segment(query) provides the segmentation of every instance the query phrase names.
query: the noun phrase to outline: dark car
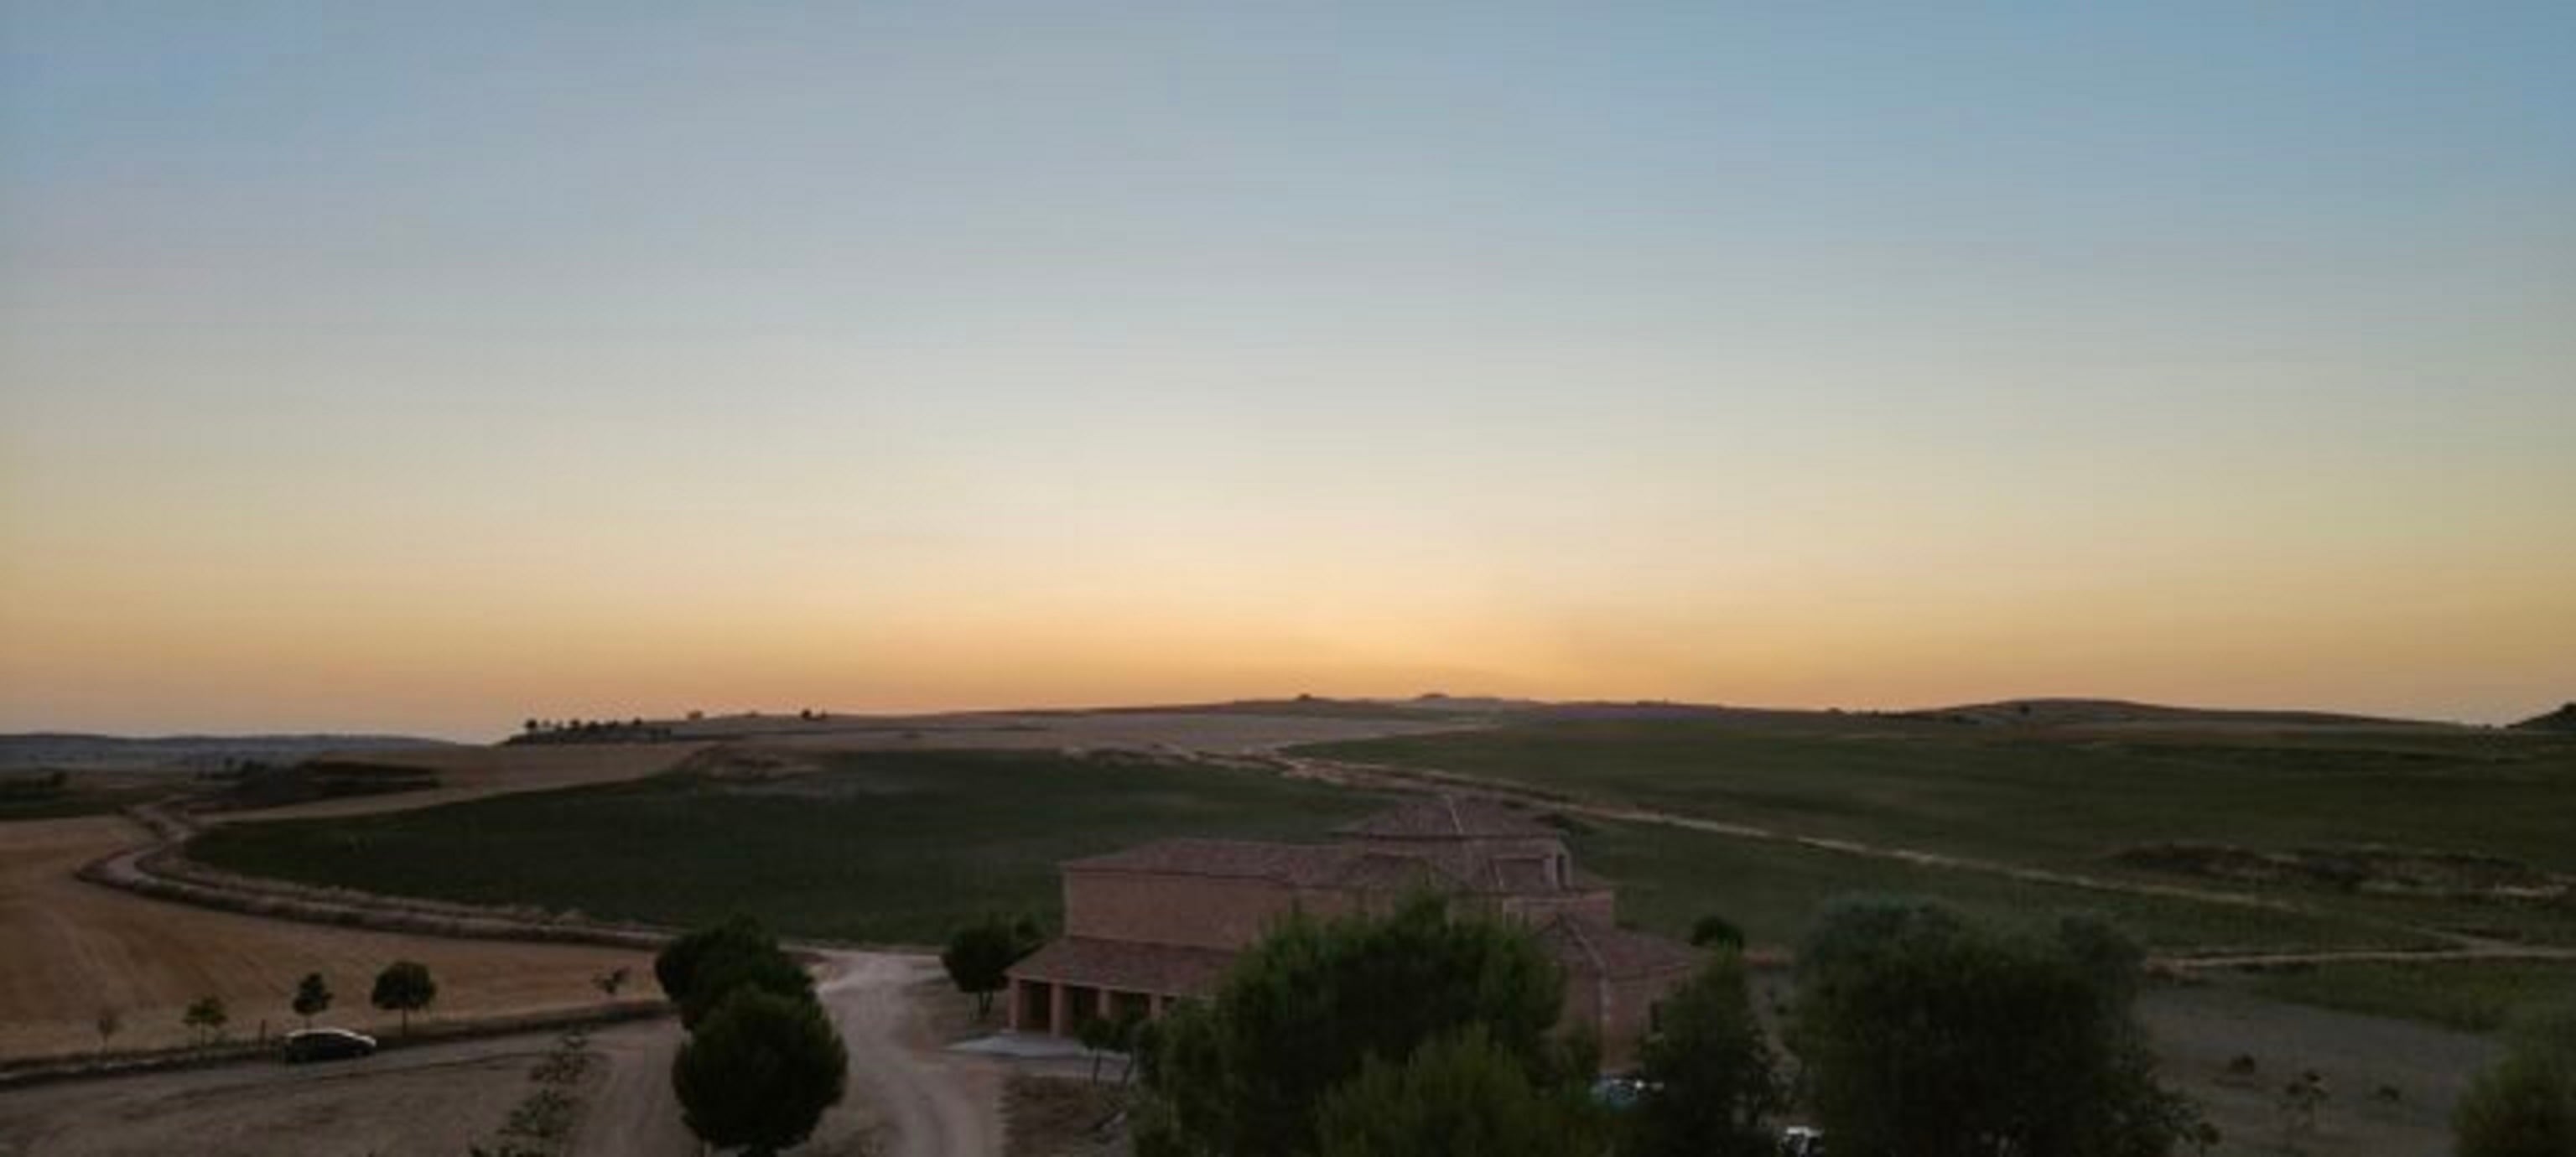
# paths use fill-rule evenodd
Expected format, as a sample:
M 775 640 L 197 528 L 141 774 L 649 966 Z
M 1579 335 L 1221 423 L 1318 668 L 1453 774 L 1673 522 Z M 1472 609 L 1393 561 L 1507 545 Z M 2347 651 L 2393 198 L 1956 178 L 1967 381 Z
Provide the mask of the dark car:
M 376 1039 L 368 1035 L 344 1029 L 321 1028 L 290 1032 L 284 1039 L 283 1056 L 288 1063 L 297 1063 L 358 1058 L 370 1055 L 379 1048 Z

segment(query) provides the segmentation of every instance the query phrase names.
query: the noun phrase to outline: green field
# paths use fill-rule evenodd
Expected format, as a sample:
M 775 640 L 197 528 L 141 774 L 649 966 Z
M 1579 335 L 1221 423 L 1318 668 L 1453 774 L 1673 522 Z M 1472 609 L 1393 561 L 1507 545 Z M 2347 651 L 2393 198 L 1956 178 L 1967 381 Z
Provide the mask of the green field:
M 2304 969 L 2268 972 L 2252 978 L 2249 986 L 2261 995 L 2349 1011 L 2421 1020 L 2468 1032 L 2492 1032 L 2506 1026 L 2518 1013 L 2541 1005 L 2576 1005 L 2576 964 L 2485 962 L 2441 964 L 2359 962 L 2326 964 Z
M 932 752 L 835 754 L 821 772 L 754 781 L 673 774 L 627 783 L 506 796 L 366 817 L 223 825 L 198 838 L 191 853 L 206 862 L 242 872 L 399 895 L 579 911 L 595 917 L 687 925 L 748 911 L 794 934 L 873 943 L 931 943 L 986 911 L 1056 916 L 1058 861 L 1173 835 L 1309 839 L 1382 804 L 1376 797 L 1244 771 L 1036 753 Z
M 52 773 L 13 773 L 0 776 L 0 822 L 62 818 L 109 813 L 171 794 L 184 785 L 184 780 L 138 781 L 134 777 L 62 773 L 58 781 Z
M 1938 868 L 1654 825 L 1587 823 L 1572 841 L 1581 867 L 1618 883 L 1621 919 L 1648 929 L 1682 937 L 1700 915 L 1718 913 L 1738 925 L 1755 945 L 1794 946 L 1820 907 L 1834 897 L 1862 893 L 1935 897 L 1974 916 L 2011 924 L 2080 912 L 2110 919 L 2150 948 L 2166 952 L 2375 946 L 2412 947 L 2429 943 L 2422 937 L 2354 921 L 2175 899 L 2154 898 L 2019 881 L 1987 873 Z
M 984 911 L 1056 913 L 1056 861 L 1174 834 L 1319 840 L 1337 823 L 1382 805 L 1382 798 L 1253 772 L 1037 753 L 845 753 L 813 773 L 752 781 L 675 775 L 622 784 L 517 795 L 368 817 L 221 825 L 196 842 L 193 855 L 230 870 L 402 895 L 575 910 L 601 917 L 687 925 L 745 909 L 797 934 L 869 942 L 929 942 Z M 2262 947 L 2407 942 L 2379 929 L 2191 902 L 2138 899 L 1655 826 L 1582 824 L 1572 840 L 1581 865 L 1620 886 L 1625 919 L 1676 936 L 1705 912 L 1724 912 L 1764 944 L 1793 944 L 1819 905 L 1846 892 L 1899 892 L 1940 897 L 1970 911 L 2006 918 L 2075 910 L 2109 915 L 2157 948 Z
M 2371 845 L 2504 856 L 2539 870 L 2576 873 L 2576 739 L 2527 733 L 2424 729 L 2016 728 L 1854 715 L 1758 725 L 1708 720 L 1547 722 L 1313 747 L 1306 754 L 1466 774 L 1585 800 L 1634 804 L 1711 819 L 2020 864 L 2181 883 L 2196 879 L 2126 867 L 2110 858 L 2124 849 L 2163 841 L 2191 841 L 2270 851 Z M 2576 943 L 2576 906 L 2385 894 L 2374 887 L 2335 889 L 2212 880 L 2219 887 L 2265 889 L 2325 911 L 2369 921 L 2398 921 L 2550 943 Z

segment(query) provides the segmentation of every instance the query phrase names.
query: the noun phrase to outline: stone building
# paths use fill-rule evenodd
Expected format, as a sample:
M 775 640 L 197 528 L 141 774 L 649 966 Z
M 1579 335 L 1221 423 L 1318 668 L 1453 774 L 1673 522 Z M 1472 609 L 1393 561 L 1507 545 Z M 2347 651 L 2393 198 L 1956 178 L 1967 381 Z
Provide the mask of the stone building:
M 1066 934 L 1011 969 L 1008 1011 L 1014 1031 L 1070 1035 L 1085 1016 L 1160 1015 L 1172 1002 L 1208 994 L 1236 953 L 1293 910 L 1321 917 L 1382 908 L 1393 900 L 1427 889 L 1528 924 L 1565 972 L 1565 1023 L 1595 1028 L 1611 1063 L 1624 1062 L 1651 1023 L 1655 1003 L 1696 968 L 1701 956 L 1688 946 L 1615 926 L 1613 889 L 1576 868 L 1559 831 L 1510 806 L 1477 798 L 1438 795 L 1336 829 L 1334 843 L 1298 844 L 1177 838 L 1061 864 Z

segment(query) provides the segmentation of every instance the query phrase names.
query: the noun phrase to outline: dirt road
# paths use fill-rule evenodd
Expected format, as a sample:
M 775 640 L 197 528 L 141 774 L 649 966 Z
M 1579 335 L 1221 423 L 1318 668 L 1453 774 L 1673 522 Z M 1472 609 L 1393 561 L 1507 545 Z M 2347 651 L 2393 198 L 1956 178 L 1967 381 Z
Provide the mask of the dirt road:
M 185 1151 L 210 1157 L 378 1154 L 450 1157 L 493 1133 L 529 1089 L 524 1073 L 555 1039 L 541 1032 L 405 1049 L 354 1062 L 306 1067 L 254 1062 L 182 1072 L 94 1080 L 0 1092 L 0 1156 L 137 1157 Z M 866 1152 L 874 1157 L 998 1157 L 1002 1150 L 998 1067 L 981 1059 L 945 1053 L 930 1036 L 913 989 L 938 975 L 928 957 L 832 951 L 825 954 L 818 991 L 850 1050 L 846 1097 L 798 1153 L 819 1157 Z M 669 1067 L 683 1036 L 675 1020 L 603 1028 L 590 1037 L 591 1048 L 604 1062 L 583 1093 L 585 1108 L 570 1151 L 578 1157 L 698 1157 L 700 1150 L 669 1087 Z
M 849 1078 L 843 1102 L 829 1113 L 800 1154 L 868 1153 L 873 1157 L 1000 1157 L 1004 1134 L 999 1112 L 1002 1071 L 990 1062 L 944 1051 L 930 1035 L 912 989 L 940 975 L 935 959 L 907 955 L 825 951 L 817 991 L 849 1050 Z M 610 1062 L 607 1080 L 572 1149 L 576 1157 L 695 1157 L 699 1149 L 669 1088 L 669 1066 L 683 1038 L 677 1023 L 668 1021 L 599 1035 L 597 1045 Z
M 367 1007 L 366 990 L 376 972 L 398 958 L 426 963 L 441 986 L 435 1015 L 456 1016 L 557 1011 L 597 1003 L 592 977 L 618 967 L 649 971 L 648 954 L 612 948 L 459 940 L 271 920 L 146 899 L 73 879 L 80 865 L 146 839 L 142 829 L 117 816 L 99 816 L 0 824 L 0 1010 L 0 1059 L 98 1050 L 97 1017 L 101 1010 L 117 1011 L 121 1022 L 110 1043 L 123 1050 L 185 1044 L 181 1013 L 186 1004 L 208 994 L 225 999 L 235 1038 L 257 1035 L 264 1021 L 271 1035 L 298 1023 L 288 1005 L 300 975 L 320 971 L 339 997 L 328 1019 L 356 1027 L 390 1027 L 391 1021 Z

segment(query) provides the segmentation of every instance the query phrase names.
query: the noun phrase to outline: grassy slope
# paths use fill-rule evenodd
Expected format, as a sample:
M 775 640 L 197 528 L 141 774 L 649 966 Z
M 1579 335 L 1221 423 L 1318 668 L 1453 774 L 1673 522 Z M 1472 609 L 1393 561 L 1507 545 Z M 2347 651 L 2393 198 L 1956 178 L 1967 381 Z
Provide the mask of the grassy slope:
M 86 787 L 76 784 L 58 791 L 24 790 L 0 794 L 0 822 L 62 818 L 113 813 L 124 808 L 173 794 L 173 786 Z
M 2265 996 L 2375 1015 L 2407 1017 L 2472 1032 L 2493 1032 L 2524 1010 L 2548 1004 L 2576 1004 L 2576 965 L 2541 963 L 2485 962 L 2444 965 L 2372 962 L 2327 964 L 2308 969 L 2265 973 L 2251 980 L 2253 990 Z
M 1822 905 L 1835 897 L 1868 892 L 1935 897 L 1976 916 L 2010 923 L 2078 912 L 2107 917 L 2157 951 L 2311 947 L 2412 946 L 2424 941 L 2374 926 L 2181 900 L 2144 898 L 2010 880 L 1986 873 L 1934 868 L 1653 825 L 1593 824 L 1574 838 L 1578 864 L 1617 883 L 1622 920 L 1680 937 L 1701 914 L 1720 913 L 1743 929 L 1756 945 L 1793 945 Z
M 2576 871 L 2576 741 L 2502 732 L 2038 732 L 1852 717 L 1844 722 L 1753 728 L 1689 721 L 1563 723 L 1327 745 L 1308 751 L 1343 759 L 1422 766 L 1507 780 L 1582 797 L 1632 802 L 1686 814 L 1983 858 L 2103 873 L 2115 870 L 2103 857 L 2127 845 L 2170 840 L 2221 842 L 2263 848 L 2367 843 L 2500 854 L 2559 871 Z M 2557 942 L 2576 941 L 2576 912 L 2310 894 L 2302 898 L 2356 914 L 2445 924 Z
M 700 922 L 742 907 L 800 934 L 873 941 L 929 941 L 984 910 L 1055 912 L 1057 860 L 1175 834 L 1317 840 L 1335 823 L 1380 805 L 1364 795 L 1250 773 L 1085 760 L 1038 753 L 919 752 L 842 755 L 819 774 L 749 784 L 672 776 L 632 783 L 511 796 L 367 818 L 226 825 L 200 840 L 194 854 L 234 870 L 385 892 L 490 903 L 523 903 L 673 924 Z M 1581 863 L 1622 887 L 1622 914 L 1642 926 L 1678 935 L 1701 913 L 1724 911 L 1765 944 L 1793 943 L 1818 905 L 1844 892 L 1899 891 L 1938 896 L 1974 911 L 2001 916 L 2065 910 L 2103 911 L 2158 947 L 2344 944 L 2386 939 L 2364 929 L 2265 918 L 2211 905 L 2142 901 L 1648 826 L 1590 825 L 1574 841 Z
M 578 910 L 597 916 L 689 925 L 741 909 L 799 934 L 871 942 L 932 942 L 984 911 L 1055 913 L 1058 903 L 1057 861 L 1173 834 L 1309 839 L 1380 804 L 1372 797 L 1253 773 L 1072 758 L 1043 753 L 920 752 L 843 754 L 821 773 L 756 783 L 671 775 L 629 783 L 524 794 L 361 818 L 228 824 L 202 837 L 192 853 L 208 862 L 250 873 L 413 896 Z

